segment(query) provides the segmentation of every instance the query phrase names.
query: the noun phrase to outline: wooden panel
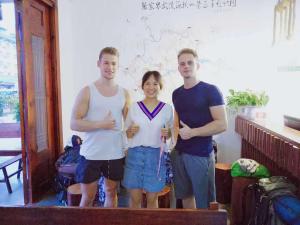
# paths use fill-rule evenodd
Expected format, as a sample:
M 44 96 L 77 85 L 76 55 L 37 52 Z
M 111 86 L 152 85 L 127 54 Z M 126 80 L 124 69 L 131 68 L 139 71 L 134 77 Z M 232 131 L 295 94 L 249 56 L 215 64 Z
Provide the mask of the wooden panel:
M 47 126 L 48 128 L 47 112 L 46 114 L 47 109 L 46 86 L 44 68 L 45 65 L 44 60 L 44 42 L 43 38 L 37 37 L 39 36 L 32 35 L 32 43 L 33 61 L 34 83 L 34 91 L 35 101 L 36 111 L 35 109 L 36 117 L 36 130 L 37 152 L 42 151 L 48 148 L 48 140 L 47 135 L 48 137 Z
M 238 177 L 234 177 L 233 180 L 232 184 L 231 201 L 231 211 L 232 209 L 231 225 L 241 225 L 245 223 L 242 223 L 248 221 L 248 213 L 244 212 L 245 204 L 248 203 L 250 204 L 251 200 L 248 195 L 244 196 L 245 190 L 248 186 L 249 185 L 254 183 L 257 182 L 257 178 Z
M 40 36 L 44 36 L 45 34 L 44 27 L 45 23 L 44 18 L 44 10 L 41 6 L 40 8 L 39 5 L 32 3 L 31 6 L 31 10 L 28 12 L 30 12 L 31 24 L 34 28 L 35 26 L 35 34 L 39 35 Z
M 23 175 L 25 203 L 30 203 L 38 201 L 42 197 L 41 194 L 47 191 L 51 187 L 51 183 L 55 170 L 54 163 L 58 156 L 62 148 L 62 132 L 61 117 L 60 94 L 58 60 L 58 49 L 57 6 L 55 0 L 29 0 L 27 1 L 16 1 L 17 20 L 17 37 L 18 55 L 19 59 L 18 64 L 19 68 L 20 94 L 21 99 L 20 103 L 23 107 L 21 111 L 22 137 L 22 146 L 24 146 L 23 156 L 24 166 L 24 175 Z M 43 132 L 47 140 L 47 144 L 40 144 L 38 137 L 42 132 L 36 134 L 37 126 L 37 115 L 40 115 L 38 108 L 35 82 L 34 71 L 40 63 L 34 64 L 37 57 L 44 61 L 44 66 L 40 71 L 44 78 L 45 87 L 44 100 L 44 126 Z M 32 40 L 35 37 L 42 41 L 38 48 L 34 48 Z M 42 54 L 37 54 L 36 49 L 43 49 Z
M 16 138 L 21 137 L 20 123 L 0 123 L 0 138 Z
M 19 154 L 23 152 L 20 150 L 4 150 L 6 149 L 2 150 L 1 148 L 0 152 L 0 156 L 14 156 Z
M 300 132 L 283 126 L 280 127 L 275 125 L 273 126 L 269 123 L 263 124 L 255 121 L 251 121 L 238 115 L 236 121 L 236 132 L 240 134 L 242 138 L 242 157 L 247 158 L 251 158 L 264 165 L 269 169 L 272 175 L 279 175 L 288 177 L 292 181 L 299 187 L 298 193 L 300 197 Z
M 277 137 L 287 142 L 300 148 L 300 131 L 287 127 L 278 123 L 274 123 L 271 121 L 266 120 L 264 121 L 257 121 L 249 120 L 246 118 L 241 116 L 237 116 L 236 119 L 235 128 L 236 132 L 240 134 L 249 141 L 250 140 L 248 134 L 249 136 L 250 127 L 253 126 L 257 128 L 259 130 L 261 130 Z
M 227 213 L 223 210 L 199 210 L 183 209 L 130 209 L 120 208 L 116 209 L 94 208 L 64 207 L 0 207 L 0 219 L 1 225 L 18 225 L 23 224 L 38 225 L 42 224 L 47 225 L 59 224 L 68 225 L 136 225 L 148 224 L 155 225 L 227 225 Z

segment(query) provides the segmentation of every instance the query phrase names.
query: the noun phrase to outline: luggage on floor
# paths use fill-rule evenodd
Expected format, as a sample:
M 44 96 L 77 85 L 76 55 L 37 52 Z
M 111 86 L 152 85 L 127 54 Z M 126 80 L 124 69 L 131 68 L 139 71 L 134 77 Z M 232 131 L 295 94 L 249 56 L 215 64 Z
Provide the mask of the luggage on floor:
M 249 185 L 245 191 L 244 196 L 246 195 L 246 192 L 251 192 L 252 200 L 247 202 L 243 199 L 243 206 L 244 212 L 247 211 L 251 213 L 248 221 L 247 219 L 245 224 L 250 225 L 268 225 L 295 224 L 299 225 L 299 216 L 300 206 L 299 201 L 295 195 L 296 187 L 286 177 L 278 176 L 274 176 L 272 177 L 259 179 L 258 183 L 253 184 Z

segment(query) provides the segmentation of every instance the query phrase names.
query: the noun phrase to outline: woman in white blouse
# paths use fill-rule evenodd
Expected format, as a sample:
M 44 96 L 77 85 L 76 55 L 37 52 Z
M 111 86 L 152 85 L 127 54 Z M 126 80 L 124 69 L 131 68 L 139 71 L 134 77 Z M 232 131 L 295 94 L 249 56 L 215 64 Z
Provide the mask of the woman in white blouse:
M 128 147 L 129 147 L 126 159 L 124 176 L 122 184 L 129 190 L 130 196 L 130 207 L 137 208 L 141 207 L 143 189 L 146 193 L 147 201 L 147 208 L 158 208 L 158 193 L 165 187 L 166 173 L 166 168 L 163 157 L 163 148 L 165 140 L 170 137 L 170 130 L 173 126 L 173 111 L 171 105 L 165 103 L 158 100 L 158 95 L 162 87 L 161 76 L 159 72 L 155 71 L 147 71 L 142 78 L 142 88 L 144 92 L 145 98 L 141 101 L 134 103 L 130 108 L 125 123 L 125 127 L 128 140 Z

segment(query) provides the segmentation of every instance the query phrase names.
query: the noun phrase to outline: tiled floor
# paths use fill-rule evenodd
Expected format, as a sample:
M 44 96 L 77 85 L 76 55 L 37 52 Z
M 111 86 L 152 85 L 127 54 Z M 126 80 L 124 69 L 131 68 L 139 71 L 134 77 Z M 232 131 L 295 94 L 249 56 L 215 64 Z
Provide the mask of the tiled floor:
M 20 179 L 17 179 L 17 175 L 13 176 L 9 179 L 13 191 L 10 195 L 8 192 L 5 183 L 0 183 L 0 205 L 7 205 L 5 206 L 14 205 L 24 205 L 23 189 L 22 174 L 23 176 L 22 172 L 21 175 Z M 59 201 L 56 195 L 57 194 L 50 190 L 39 203 L 34 203 L 39 206 L 63 206 L 66 204 Z M 119 207 L 128 207 L 128 195 L 125 189 L 120 189 L 119 200 L 119 204 L 118 202 Z M 8 174 L 12 172 L 10 171 L 15 171 L 17 168 L 18 164 L 16 163 L 7 167 Z M 0 163 L 4 161 L 9 159 L 11 157 L 0 157 Z M 2 180 L 3 176 L 2 170 L 0 172 L 0 180 L 1 178 Z
M 12 190 L 12 194 L 8 193 L 7 188 L 5 183 L 0 183 L 0 205 L 4 205 L 8 206 L 13 205 L 21 206 L 24 205 L 23 181 L 22 173 L 20 179 L 17 179 L 17 175 L 15 175 L 10 178 L 9 178 Z M 51 192 L 50 191 L 43 199 L 43 200 L 36 204 L 39 205 L 44 206 L 63 205 L 63 204 L 57 201 L 55 193 Z M 18 163 L 15 163 L 7 167 L 8 174 L 11 174 L 12 172 L 17 170 Z M 9 159 L 11 157 L 2 157 L 1 155 L 0 159 L 0 163 L 4 161 Z M 2 170 L 0 172 L 0 180 L 1 178 L 2 180 L 3 176 Z
M 24 199 L 23 189 L 22 174 L 21 173 L 21 178 L 17 180 L 17 176 L 14 176 L 10 178 L 11 187 L 13 192 L 10 195 L 8 192 L 5 183 L 0 183 L 0 205 L 10 206 L 15 205 L 19 206 L 24 205 Z M 64 206 L 65 204 L 57 200 L 56 194 L 55 192 L 50 190 L 43 198 L 40 202 L 36 203 L 35 204 L 35 205 L 40 206 Z
M 24 205 L 23 181 L 23 173 L 21 173 L 20 179 L 17 179 L 17 175 L 15 175 L 10 178 L 9 178 L 12 190 L 12 194 L 8 193 L 7 188 L 5 183 L 0 183 L 0 205 Z M 53 192 L 55 191 L 51 191 L 45 195 L 43 199 L 39 202 L 35 204 L 37 205 L 44 206 L 60 206 L 64 205 L 64 204 L 58 201 L 56 197 L 56 193 Z M 17 170 L 18 163 L 13 163 L 15 164 L 10 165 L 6 168 L 9 175 L 10 174 Z M 5 161 L 12 157 L 13 156 L 1 156 L 0 159 L 0 163 Z M 3 179 L 3 174 L 1 169 L 0 172 L 0 179 Z
M 22 172 L 21 175 L 20 179 L 17 179 L 17 175 L 15 175 L 10 178 L 9 178 L 13 193 L 11 194 L 8 193 L 7 188 L 5 183 L 0 183 L 0 204 L 3 205 L 24 205 L 23 191 Z M 8 174 L 11 174 L 12 172 L 17 170 L 18 163 L 15 163 L 7 167 Z M 0 159 L 0 163 L 5 161 L 12 157 L 9 156 L 5 157 L 1 156 Z M 0 179 L 3 179 L 3 173 L 1 169 L 0 172 Z
M 0 205 L 24 205 L 23 190 L 23 186 L 22 179 L 21 177 L 19 181 L 16 176 L 10 178 L 10 181 L 13 192 L 12 194 L 9 194 L 7 190 L 6 185 L 5 183 L 0 183 Z

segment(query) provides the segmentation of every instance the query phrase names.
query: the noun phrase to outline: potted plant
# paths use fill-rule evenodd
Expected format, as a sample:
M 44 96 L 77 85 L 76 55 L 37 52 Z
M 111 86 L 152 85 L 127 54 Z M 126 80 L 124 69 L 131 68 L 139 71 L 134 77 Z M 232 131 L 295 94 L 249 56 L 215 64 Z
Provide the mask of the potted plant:
M 267 96 L 265 92 L 255 92 L 251 90 L 247 89 L 246 91 L 235 91 L 232 89 L 230 89 L 229 92 L 230 95 L 226 97 L 227 101 L 227 105 L 232 108 L 243 114 L 251 119 L 254 119 L 258 108 L 260 108 L 264 106 L 268 103 L 269 99 L 268 94 Z

